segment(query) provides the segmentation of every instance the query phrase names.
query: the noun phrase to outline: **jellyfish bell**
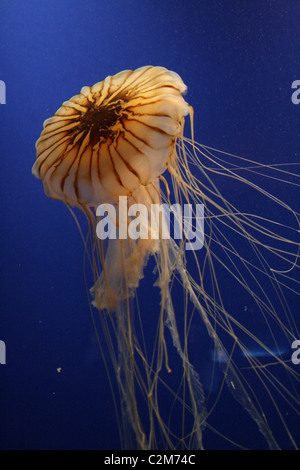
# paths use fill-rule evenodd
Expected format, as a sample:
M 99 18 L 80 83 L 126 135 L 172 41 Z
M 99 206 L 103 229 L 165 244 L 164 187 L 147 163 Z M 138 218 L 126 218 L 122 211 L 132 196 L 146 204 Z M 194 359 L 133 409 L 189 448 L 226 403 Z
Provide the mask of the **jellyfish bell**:
M 208 350 L 213 350 L 212 372 L 218 364 L 224 377 L 222 381 L 208 378 L 213 387 L 220 383 L 219 397 L 226 382 L 233 398 L 248 412 L 271 449 L 279 447 L 262 405 L 246 376 L 235 361 L 235 350 L 239 350 L 247 359 L 249 367 L 265 390 L 292 445 L 296 448 L 296 442 L 276 401 L 275 392 L 285 399 L 291 410 L 299 412 L 299 400 L 258 357 L 247 353 L 247 339 L 251 339 L 254 349 L 258 347 L 283 368 L 289 380 L 299 380 L 298 376 L 274 349 L 253 333 L 247 323 L 232 315 L 225 304 L 220 284 L 224 273 L 247 293 L 273 339 L 275 327 L 280 327 L 286 339 L 291 340 L 297 334 L 282 292 L 286 282 L 276 278 L 276 272 L 269 263 L 269 255 L 285 264 L 285 268 L 277 274 L 288 277 L 297 263 L 299 223 L 297 213 L 251 180 L 265 170 L 265 166 L 211 149 L 195 142 L 193 138 L 193 110 L 183 97 L 187 87 L 176 73 L 161 67 L 145 66 L 134 71 L 128 70 L 109 77 L 91 87 L 83 87 L 80 94 L 65 102 L 52 118 L 45 121 L 42 133 L 36 144 L 37 156 L 32 173 L 42 180 L 46 196 L 63 201 L 77 219 L 72 207 L 78 208 L 84 213 L 88 226 L 86 238 L 80 228 L 85 248 L 85 254 L 92 271 L 94 284 L 91 290 L 93 306 L 97 308 L 109 350 L 120 396 L 119 429 L 123 447 L 184 449 L 203 448 L 203 429 L 214 429 L 209 423 L 210 416 L 218 406 L 218 398 L 212 404 L 201 383 L 201 374 L 191 362 L 190 337 L 197 350 L 202 338 L 195 337 L 197 331 L 206 332 Z M 166 218 L 158 213 L 156 223 L 148 224 L 152 206 L 170 202 L 172 196 L 179 206 L 185 203 L 204 204 L 208 230 L 203 254 L 192 253 L 192 260 L 196 268 L 196 276 L 191 275 L 184 250 L 186 234 L 176 243 L 173 238 L 162 235 Z M 216 175 L 220 175 L 272 202 L 276 207 L 292 214 L 296 229 L 247 212 L 243 213 L 223 197 L 213 181 Z M 138 302 L 139 285 L 150 256 L 156 261 L 156 285 L 160 290 L 160 302 L 153 317 L 154 338 L 146 338 L 145 316 Z M 105 212 L 117 236 L 103 240 L 99 234 L 97 220 Z M 138 215 L 141 237 L 130 237 L 130 226 L 136 203 L 147 210 Z M 267 178 L 284 183 L 288 172 L 268 166 Z M 241 255 L 232 243 L 228 231 L 242 239 L 251 255 Z M 170 348 L 176 351 L 181 366 L 170 367 Z M 184 137 L 185 116 L 190 117 L 192 139 Z M 272 296 L 277 297 L 286 321 L 278 317 Z M 183 304 L 175 305 L 172 295 L 182 289 Z M 261 279 L 268 280 L 272 294 L 261 287 Z M 129 217 L 125 219 L 122 203 L 125 199 Z M 275 230 L 279 225 L 282 230 L 278 235 Z M 171 342 L 167 337 L 166 330 L 170 332 Z M 163 176 L 164 171 L 168 177 L 171 184 Z
M 175 142 L 182 130 L 182 119 L 190 112 L 190 108 L 181 95 L 187 89 L 180 77 L 175 73 L 161 67 L 143 67 L 134 71 L 127 70 L 96 84 L 92 87 L 83 87 L 80 94 L 65 102 L 52 118 L 45 121 L 43 131 L 36 144 L 37 158 L 33 168 L 33 173 L 42 180 L 46 194 L 52 198 L 61 200 L 69 205 L 84 205 L 95 207 L 104 202 L 117 202 L 120 195 L 133 196 L 143 198 L 142 189 L 154 183 L 165 170 L 174 152 Z

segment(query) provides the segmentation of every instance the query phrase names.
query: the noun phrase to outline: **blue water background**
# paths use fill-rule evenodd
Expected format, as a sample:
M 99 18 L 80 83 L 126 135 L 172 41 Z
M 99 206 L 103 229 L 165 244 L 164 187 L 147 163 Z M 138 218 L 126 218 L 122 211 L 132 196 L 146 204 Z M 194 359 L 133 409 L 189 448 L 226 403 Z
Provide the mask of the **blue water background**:
M 300 77 L 299 45 L 300 31 L 300 2 L 180 0 L 120 0 L 108 1 L 94 0 L 28 1 L 2 0 L 0 6 L 0 79 L 5 81 L 7 90 L 6 105 L 0 105 L 0 149 L 1 283 L 0 338 L 7 343 L 7 366 L 0 366 L 0 449 L 118 449 L 119 443 L 110 390 L 96 343 L 90 319 L 82 272 L 83 247 L 73 220 L 63 204 L 46 198 L 40 182 L 32 177 L 31 168 L 35 158 L 35 143 L 41 131 L 43 121 L 54 113 L 63 101 L 78 93 L 83 85 L 90 85 L 124 69 L 133 69 L 145 65 L 161 65 L 177 72 L 188 86 L 187 101 L 194 107 L 196 140 L 204 144 L 262 162 L 299 162 L 299 107 L 291 103 L 291 83 Z M 300 205 L 291 189 L 277 187 L 277 193 L 296 208 Z M 144 289 L 144 314 L 151 318 L 152 306 Z M 299 313 L 299 303 L 292 306 L 296 317 Z M 235 202 L 243 202 L 243 194 L 237 194 Z M 263 445 L 259 442 L 251 441 L 251 447 Z M 212 441 L 210 447 L 221 445 Z

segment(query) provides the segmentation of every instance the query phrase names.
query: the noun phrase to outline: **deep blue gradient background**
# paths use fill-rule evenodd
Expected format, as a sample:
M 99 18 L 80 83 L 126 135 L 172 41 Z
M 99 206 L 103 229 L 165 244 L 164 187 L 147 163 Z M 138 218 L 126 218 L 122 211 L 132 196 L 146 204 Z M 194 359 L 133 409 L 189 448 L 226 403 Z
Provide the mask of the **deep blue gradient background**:
M 119 444 L 110 392 L 90 321 L 82 271 L 82 244 L 73 220 L 63 205 L 44 196 L 40 182 L 32 177 L 31 169 L 35 156 L 34 145 L 42 129 L 42 122 L 53 114 L 63 101 L 78 93 L 83 85 L 90 85 L 124 69 L 133 69 L 148 64 L 164 66 L 177 72 L 189 87 L 187 100 L 194 107 L 196 141 L 210 146 L 266 163 L 299 161 L 299 107 L 291 103 L 291 83 L 300 77 L 299 45 L 300 31 L 300 3 L 293 0 L 288 2 L 253 0 L 249 1 L 177 0 L 53 0 L 2 0 L 0 4 L 0 79 L 5 81 L 7 88 L 7 105 L 0 105 L 0 145 L 1 285 L 0 338 L 7 344 L 7 366 L 0 366 L 0 449 L 68 449 L 117 448 Z M 299 211 L 299 202 L 292 191 L 281 195 Z M 145 313 L 151 315 L 151 309 L 145 290 Z M 299 304 L 294 306 L 296 318 L 299 314 Z

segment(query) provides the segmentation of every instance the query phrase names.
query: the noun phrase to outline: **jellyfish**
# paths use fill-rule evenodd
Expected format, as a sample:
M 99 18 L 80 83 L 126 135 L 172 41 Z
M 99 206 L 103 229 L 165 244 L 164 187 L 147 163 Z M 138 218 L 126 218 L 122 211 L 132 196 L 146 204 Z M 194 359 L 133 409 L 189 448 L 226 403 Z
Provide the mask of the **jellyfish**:
M 46 196 L 64 202 L 74 218 L 83 241 L 85 266 L 92 273 L 93 283 L 89 291 L 89 303 L 101 351 L 108 349 L 111 362 L 106 365 L 109 381 L 114 373 L 119 397 L 113 395 L 122 447 L 144 449 L 205 449 L 205 432 L 215 433 L 239 448 L 248 446 L 234 441 L 222 430 L 218 430 L 211 419 L 217 411 L 222 412 L 221 395 L 227 391 L 234 402 L 253 423 L 271 449 L 283 447 L 274 433 L 278 424 L 284 432 L 291 447 L 297 448 L 297 441 L 291 430 L 287 415 L 299 415 L 299 374 L 282 350 L 281 338 L 285 340 L 284 348 L 298 338 L 297 327 L 286 297 L 286 290 L 297 296 L 298 281 L 293 275 L 297 268 L 299 249 L 299 222 L 297 212 L 262 186 L 261 180 L 297 186 L 299 180 L 287 169 L 279 166 L 264 165 L 199 144 L 194 138 L 193 109 L 184 98 L 188 89 L 178 74 L 159 66 L 146 66 L 133 70 L 125 70 L 92 86 L 83 87 L 80 93 L 65 102 L 51 118 L 46 120 L 36 146 L 37 155 L 32 172 L 42 182 Z M 217 188 L 220 178 L 227 180 L 241 191 L 249 191 L 249 198 L 259 197 L 284 217 L 284 222 L 237 207 Z M 149 263 L 152 267 L 154 288 L 160 293 L 146 309 L 139 297 L 140 287 Z M 244 292 L 245 304 L 241 315 L 237 316 L 230 311 L 238 289 Z M 196 359 L 201 344 L 205 344 L 206 360 Z M 85 231 L 77 216 L 82 212 L 86 222 Z M 190 137 L 186 136 L 185 119 L 190 121 Z M 258 322 L 262 335 L 258 335 L 252 323 Z M 271 406 L 272 412 L 266 412 L 265 399 Z M 101 324 L 103 337 L 97 331 L 97 321 Z M 242 241 L 237 249 L 234 236 Z M 222 286 L 226 275 L 230 285 Z

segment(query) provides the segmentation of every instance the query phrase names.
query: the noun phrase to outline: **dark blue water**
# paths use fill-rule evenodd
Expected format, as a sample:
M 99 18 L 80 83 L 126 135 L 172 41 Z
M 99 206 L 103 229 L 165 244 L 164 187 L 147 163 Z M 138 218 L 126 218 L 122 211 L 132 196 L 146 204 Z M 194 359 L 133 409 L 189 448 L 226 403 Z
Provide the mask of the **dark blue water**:
M 133 69 L 145 65 L 160 65 L 177 72 L 188 86 L 187 100 L 195 109 L 195 137 L 198 142 L 264 163 L 299 162 L 299 107 L 291 102 L 291 83 L 300 77 L 299 47 L 300 27 L 300 8 L 298 2 L 243 1 L 238 2 L 149 0 L 84 1 L 2 0 L 0 7 L 0 79 L 6 83 L 6 104 L 0 106 L 0 138 L 1 284 L 0 339 L 5 341 L 7 349 L 7 366 L 0 366 L 0 449 L 118 449 L 119 443 L 110 390 L 90 320 L 82 270 L 83 247 L 72 217 L 61 203 L 45 198 L 40 182 L 32 177 L 31 168 L 35 158 L 35 143 L 41 131 L 43 121 L 54 113 L 63 101 L 78 93 L 83 85 L 91 85 L 124 69 Z M 287 190 L 276 183 L 276 193 L 299 210 L 299 193 L 292 187 Z M 261 439 L 255 440 L 249 430 L 249 448 L 262 447 Z M 248 431 L 235 417 L 232 425 L 238 433 Z M 292 307 L 296 321 L 299 314 L 299 302 L 295 301 Z M 222 445 L 212 437 L 207 447 L 218 447 Z M 219 419 L 230 420 L 230 413 L 225 409 Z M 152 316 L 148 301 L 144 304 L 145 315 Z M 234 203 L 246 203 L 241 193 Z M 298 424 L 295 419 L 292 430 L 297 436 Z M 272 190 L 272 182 L 267 182 L 268 189 Z M 235 298 L 232 309 L 240 302 Z

